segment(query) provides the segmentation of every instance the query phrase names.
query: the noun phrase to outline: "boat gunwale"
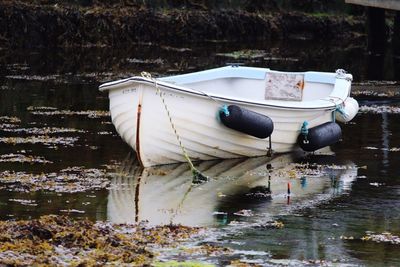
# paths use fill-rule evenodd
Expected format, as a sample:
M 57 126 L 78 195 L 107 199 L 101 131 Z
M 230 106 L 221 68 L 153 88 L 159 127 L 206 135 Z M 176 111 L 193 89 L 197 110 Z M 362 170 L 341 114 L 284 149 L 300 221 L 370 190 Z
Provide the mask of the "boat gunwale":
M 242 99 L 232 98 L 227 98 L 220 96 L 203 93 L 201 91 L 197 91 L 187 87 L 182 87 L 173 85 L 168 83 L 157 81 L 157 85 L 161 86 L 169 90 L 173 90 L 182 93 L 190 94 L 207 98 L 212 98 L 216 100 L 227 102 L 232 102 L 240 104 L 245 104 L 262 107 L 268 107 L 276 109 L 305 110 L 332 110 L 345 101 L 345 99 L 341 99 L 334 97 L 330 97 L 322 98 L 317 100 L 305 101 L 301 103 L 312 102 L 326 102 L 326 105 L 317 106 L 313 107 L 297 107 L 289 105 L 294 101 L 288 101 L 287 105 L 274 105 L 272 104 L 253 101 L 247 101 Z M 101 85 L 99 88 L 100 91 L 105 91 L 110 90 L 106 87 L 111 87 L 119 85 L 124 83 L 135 82 L 151 84 L 155 86 L 156 82 L 152 80 L 138 76 L 134 76 L 129 78 L 108 83 Z

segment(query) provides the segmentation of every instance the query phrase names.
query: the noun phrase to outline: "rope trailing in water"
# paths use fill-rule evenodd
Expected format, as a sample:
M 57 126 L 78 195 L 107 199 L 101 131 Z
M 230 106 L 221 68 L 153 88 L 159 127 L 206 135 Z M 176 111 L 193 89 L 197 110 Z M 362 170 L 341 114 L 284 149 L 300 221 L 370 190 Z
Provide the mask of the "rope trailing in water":
M 301 132 L 301 133 L 304 137 L 303 143 L 305 144 L 309 143 L 308 139 L 307 138 L 309 132 L 308 128 L 308 124 L 310 124 L 306 121 L 303 122 L 300 132 Z
M 142 77 L 147 78 L 151 80 L 155 83 L 156 93 L 160 96 L 170 122 L 172 128 L 176 137 L 180 147 L 183 153 L 183 155 L 189 165 L 194 179 L 193 180 L 194 183 L 200 183 L 204 182 L 208 180 L 208 178 L 195 168 L 183 144 L 175 126 L 172 120 L 172 118 L 162 93 L 158 85 L 158 83 L 156 79 L 152 78 L 151 74 L 147 72 L 142 72 L 141 75 Z

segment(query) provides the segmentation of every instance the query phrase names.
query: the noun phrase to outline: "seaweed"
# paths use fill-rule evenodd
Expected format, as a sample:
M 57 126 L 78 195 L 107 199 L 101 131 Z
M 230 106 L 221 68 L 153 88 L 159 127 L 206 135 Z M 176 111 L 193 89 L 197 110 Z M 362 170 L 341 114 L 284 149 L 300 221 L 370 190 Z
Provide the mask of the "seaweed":
M 107 264 L 118 265 L 129 264 L 135 266 L 149 265 L 154 261 L 156 254 L 155 249 L 161 246 L 172 246 L 182 240 L 186 240 L 198 233 L 200 229 L 174 225 L 160 226 L 152 228 L 148 228 L 142 225 L 114 225 L 102 222 L 94 222 L 87 220 L 73 220 L 65 216 L 47 215 L 34 220 L 24 221 L 0 221 L 0 264 L 17 266 L 30 265 L 49 265 L 90 266 Z
M 97 110 L 76 111 L 66 110 L 43 110 L 37 109 L 34 107 L 29 107 L 28 110 L 31 114 L 35 115 L 52 116 L 85 116 L 89 118 L 96 118 L 109 117 L 110 115 L 109 111 Z
M 374 105 L 368 106 L 364 105 L 360 107 L 359 112 L 364 113 L 383 114 L 381 113 L 398 114 L 400 113 L 400 107 L 396 106 L 384 105 Z
M 85 169 L 81 167 L 71 167 L 66 169 L 61 170 L 57 173 L 46 173 L 36 174 L 23 172 L 7 171 L 0 172 L 0 176 L 1 178 L 0 183 L 4 185 L 9 190 L 19 192 L 33 192 L 41 190 L 46 190 L 56 192 L 65 192 L 67 193 L 82 192 L 90 190 L 100 190 L 108 187 L 110 183 L 109 177 L 106 175 L 106 171 L 99 169 Z
M 366 235 L 361 238 L 362 241 L 366 241 L 380 243 L 388 243 L 394 245 L 400 245 L 400 237 L 389 232 L 384 232 L 380 234 L 376 234 L 371 232 L 367 232 Z
M 32 164 L 35 163 L 39 163 L 43 164 L 54 163 L 50 161 L 45 159 L 42 157 L 25 155 L 23 154 L 18 154 L 10 153 L 12 154 L 8 154 L 0 155 L 0 162 L 9 162 L 28 163 Z
M 57 145 L 68 146 L 73 146 L 74 144 L 78 139 L 78 137 L 50 137 L 46 135 L 37 135 L 39 136 L 17 137 L 0 137 L 0 143 L 11 144 L 11 145 L 26 144 L 41 144 L 51 148 L 57 148 Z

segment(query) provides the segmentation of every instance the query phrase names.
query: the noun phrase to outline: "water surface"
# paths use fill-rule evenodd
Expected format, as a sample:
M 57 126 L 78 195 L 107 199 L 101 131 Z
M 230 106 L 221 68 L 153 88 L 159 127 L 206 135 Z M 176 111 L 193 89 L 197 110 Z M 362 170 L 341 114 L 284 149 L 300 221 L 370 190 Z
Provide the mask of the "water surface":
M 400 265 L 399 246 L 394 244 L 360 241 L 367 232 L 400 234 L 400 172 L 399 99 L 395 97 L 358 96 L 362 110 L 352 122 L 343 126 L 343 141 L 321 155 L 305 156 L 301 153 L 276 155 L 272 158 L 241 159 L 197 163 L 197 167 L 210 177 L 210 182 L 198 185 L 192 185 L 190 172 L 186 163 L 142 170 L 137 164 L 134 154 L 116 133 L 108 115 L 108 95 L 98 92 L 98 85 L 102 82 L 147 71 L 160 76 L 220 66 L 228 62 L 242 62 L 247 65 L 294 71 L 311 70 L 331 71 L 343 67 L 353 74 L 359 87 L 371 79 L 379 81 L 368 85 L 369 89 L 399 86 L 398 65 L 389 52 L 378 63 L 366 53 L 362 45 L 354 45 L 339 49 L 333 44 L 316 44 L 297 40 L 286 43 L 233 44 L 225 43 L 209 43 L 196 46 L 162 47 L 152 44 L 137 44 L 128 48 L 111 49 L 93 48 L 50 51 L 6 51 L 0 60 L 0 219 L 7 220 L 36 218 L 45 214 L 66 214 L 73 217 L 116 222 L 135 222 L 147 219 L 150 224 L 177 223 L 206 226 L 208 230 L 203 241 L 235 248 L 235 255 L 223 255 L 201 260 L 223 265 L 231 256 L 245 261 L 267 265 L 298 265 L 323 262 L 356 265 Z M 176 256 L 176 251 L 165 251 L 163 258 L 197 259 L 192 255 Z M 292 188 L 288 199 L 288 182 Z M 276 222 L 284 224 L 283 228 L 277 227 Z

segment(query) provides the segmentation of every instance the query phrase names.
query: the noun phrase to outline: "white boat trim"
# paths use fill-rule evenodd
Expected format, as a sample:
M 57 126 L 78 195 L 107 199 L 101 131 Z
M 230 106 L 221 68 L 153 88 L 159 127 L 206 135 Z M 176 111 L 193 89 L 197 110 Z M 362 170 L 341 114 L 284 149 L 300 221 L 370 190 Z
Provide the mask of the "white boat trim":
M 327 97 L 319 100 L 303 101 L 302 102 L 296 101 L 266 100 L 260 101 L 248 100 L 237 98 L 227 98 L 223 96 L 215 94 L 207 94 L 198 90 L 191 89 L 190 87 L 183 87 L 162 81 L 166 78 L 159 79 L 156 81 L 152 79 L 137 76 L 121 80 L 110 82 L 104 84 L 99 87 L 99 91 L 104 91 L 111 90 L 123 84 L 132 84 L 136 83 L 141 84 L 150 84 L 155 87 L 157 82 L 158 86 L 168 90 L 177 91 L 181 93 L 190 94 L 205 97 L 210 97 L 217 100 L 225 102 L 230 102 L 247 104 L 256 106 L 267 107 L 277 109 L 287 109 L 294 110 L 298 109 L 305 110 L 303 109 L 321 110 L 334 109 L 339 105 L 343 104 L 349 94 L 343 95 L 343 86 L 351 87 L 351 83 L 345 79 L 337 77 L 330 77 L 335 75 L 328 72 L 328 78 L 322 79 L 318 73 L 314 72 L 306 72 L 304 77 L 308 77 L 312 82 L 335 84 L 332 93 Z M 191 74 L 185 74 L 172 77 L 179 77 L 185 75 L 193 75 Z

